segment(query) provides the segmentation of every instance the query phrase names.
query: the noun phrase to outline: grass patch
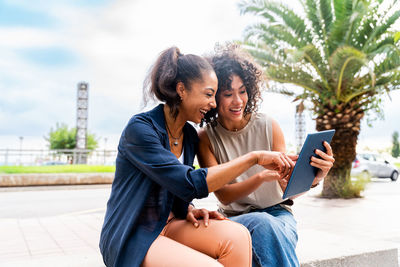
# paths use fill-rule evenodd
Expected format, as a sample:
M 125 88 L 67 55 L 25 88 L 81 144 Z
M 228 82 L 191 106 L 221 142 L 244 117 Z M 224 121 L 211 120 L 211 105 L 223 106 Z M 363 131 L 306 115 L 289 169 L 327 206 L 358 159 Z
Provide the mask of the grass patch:
M 396 167 L 400 169 L 400 163 L 395 163 L 395 165 L 398 166 Z
M 115 166 L 91 165 L 52 165 L 50 166 L 0 166 L 0 173 L 7 174 L 33 173 L 80 173 L 115 172 Z

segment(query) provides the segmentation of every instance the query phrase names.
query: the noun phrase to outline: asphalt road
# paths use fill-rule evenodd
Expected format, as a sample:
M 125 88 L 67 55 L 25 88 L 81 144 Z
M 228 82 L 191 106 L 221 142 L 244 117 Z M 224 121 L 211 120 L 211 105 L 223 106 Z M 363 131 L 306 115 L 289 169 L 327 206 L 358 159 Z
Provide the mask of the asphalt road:
M 25 218 L 46 217 L 73 214 L 81 214 L 97 212 L 104 213 L 106 205 L 111 189 L 111 185 L 83 185 L 78 186 L 50 186 L 28 187 L 0 188 L 0 218 Z M 368 195 L 379 198 L 380 194 L 388 198 L 398 196 L 400 191 L 400 181 L 392 182 L 388 179 L 377 179 L 373 178 L 367 189 Z M 194 200 L 195 206 L 204 207 L 210 209 L 216 209 L 215 197 L 211 194 L 209 198 L 200 200 Z
M 46 217 L 73 214 L 81 214 L 95 212 L 105 213 L 106 203 L 111 190 L 111 185 L 86 185 L 84 186 L 50 186 L 28 187 L 0 188 L 0 219 L 9 218 L 13 218 L 18 219 L 27 218 Z

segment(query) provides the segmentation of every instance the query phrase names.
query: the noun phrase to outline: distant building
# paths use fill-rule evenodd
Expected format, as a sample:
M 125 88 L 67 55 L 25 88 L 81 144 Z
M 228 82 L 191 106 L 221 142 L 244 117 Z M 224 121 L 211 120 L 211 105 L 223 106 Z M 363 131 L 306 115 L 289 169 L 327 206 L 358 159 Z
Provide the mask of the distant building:
M 295 127 L 296 135 L 295 133 L 296 143 L 296 152 L 299 153 L 304 142 L 305 138 L 305 117 L 303 112 L 304 110 L 304 105 L 302 101 L 300 104 L 296 106 L 295 121 Z
M 88 83 L 84 82 L 80 82 L 77 86 L 77 114 L 76 127 L 77 131 L 76 136 L 76 149 L 87 149 L 87 137 L 88 115 Z M 87 155 L 84 153 L 78 153 L 79 157 L 75 160 L 77 164 L 87 164 Z

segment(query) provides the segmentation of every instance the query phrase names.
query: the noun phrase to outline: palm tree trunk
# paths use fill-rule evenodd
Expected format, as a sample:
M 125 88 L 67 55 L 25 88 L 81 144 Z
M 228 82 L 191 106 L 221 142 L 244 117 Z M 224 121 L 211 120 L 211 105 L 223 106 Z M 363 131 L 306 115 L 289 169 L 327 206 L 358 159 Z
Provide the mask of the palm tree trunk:
M 318 131 L 331 129 L 335 129 L 336 131 L 331 143 L 335 159 L 334 165 L 324 180 L 322 195 L 323 197 L 334 198 L 343 197 L 346 183 L 350 182 L 350 173 L 353 161 L 356 155 L 356 147 L 358 135 L 359 135 L 361 118 L 365 115 L 361 109 L 353 107 L 357 105 L 357 103 L 344 105 L 338 105 L 334 107 L 328 106 L 323 107 L 324 115 L 319 115 L 316 121 L 316 127 Z

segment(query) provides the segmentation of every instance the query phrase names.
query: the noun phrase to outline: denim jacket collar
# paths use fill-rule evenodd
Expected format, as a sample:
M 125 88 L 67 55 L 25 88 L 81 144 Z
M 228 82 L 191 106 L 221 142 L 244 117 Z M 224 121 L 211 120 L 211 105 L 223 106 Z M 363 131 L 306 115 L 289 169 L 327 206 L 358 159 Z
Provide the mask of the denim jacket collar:
M 149 116 L 152 120 L 154 125 L 160 133 L 167 135 L 164 112 L 164 104 L 159 104 L 159 105 L 150 111 L 148 112 Z M 186 122 L 183 128 L 184 135 L 185 134 L 187 134 L 190 127 L 191 127 L 189 123 L 187 122 Z M 187 140 L 192 142 L 195 140 Z
M 164 108 L 164 104 L 159 104 L 158 106 L 153 109 L 148 113 L 153 122 L 153 124 L 157 129 L 160 132 L 164 134 L 167 134 L 165 124 Z

